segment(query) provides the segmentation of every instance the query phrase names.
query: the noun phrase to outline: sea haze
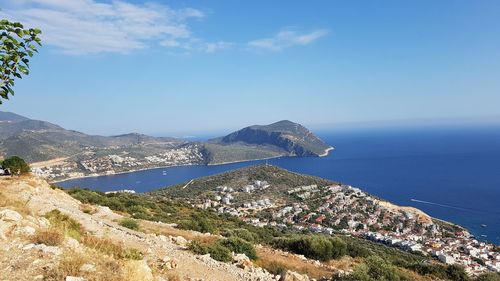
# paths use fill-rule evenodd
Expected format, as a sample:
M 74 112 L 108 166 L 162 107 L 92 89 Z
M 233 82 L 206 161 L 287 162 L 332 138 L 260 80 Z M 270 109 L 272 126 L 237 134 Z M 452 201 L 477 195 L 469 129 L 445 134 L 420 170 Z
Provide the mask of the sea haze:
M 282 158 L 267 160 L 268 163 L 296 172 L 319 176 L 355 186 L 375 195 L 400 205 L 416 207 L 435 217 L 465 226 L 478 238 L 500 244 L 500 132 L 500 126 L 478 127 L 416 129 L 382 129 L 334 130 L 319 133 L 320 137 L 336 149 L 325 158 Z M 64 187 L 80 186 L 103 191 L 122 189 L 133 189 L 139 192 L 145 192 L 161 187 L 184 182 L 193 178 L 210 175 L 267 161 L 249 161 L 249 162 L 212 166 L 192 166 L 163 168 L 118 175 L 70 180 L 59 184 Z

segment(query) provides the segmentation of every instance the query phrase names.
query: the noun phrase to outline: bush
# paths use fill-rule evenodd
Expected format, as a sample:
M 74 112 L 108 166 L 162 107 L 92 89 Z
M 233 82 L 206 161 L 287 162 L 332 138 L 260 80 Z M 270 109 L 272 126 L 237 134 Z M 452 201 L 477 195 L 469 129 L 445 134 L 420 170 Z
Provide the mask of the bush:
M 277 275 L 284 276 L 288 270 L 287 266 L 286 265 L 279 262 L 271 261 L 273 262 L 271 262 L 264 264 L 260 263 L 259 265 L 265 269 L 272 274 Z
M 257 259 L 257 254 L 255 249 L 253 245 L 250 243 L 240 238 L 236 237 L 231 237 L 227 239 L 219 240 L 219 243 L 223 246 L 236 253 L 239 253 L 244 254 L 249 258 L 253 260 Z
M 127 248 L 123 250 L 121 257 L 125 259 L 140 260 L 144 259 L 143 258 L 143 254 L 138 250 L 134 248 Z
M 275 238 L 272 243 L 274 247 L 280 248 L 289 251 L 306 256 L 306 257 L 323 261 L 327 261 L 333 258 L 339 258 L 346 254 L 347 250 L 347 246 L 345 242 L 338 238 L 330 238 L 325 236 L 313 235 L 302 235 L 298 236 L 295 236 L 283 238 Z
M 500 273 L 485 273 L 483 274 L 478 276 L 475 280 L 478 281 L 500 281 Z
M 196 254 L 203 255 L 208 254 L 208 246 L 204 245 L 197 241 L 193 241 L 188 244 L 188 249 Z
M 360 265 L 356 266 L 352 274 L 351 274 L 341 280 L 358 281 L 364 281 L 381 280 L 394 281 L 413 280 L 410 276 L 395 266 L 377 256 L 372 256 L 365 259 L 365 263 Z
M 240 238 L 248 242 L 254 243 L 257 239 L 258 241 L 258 235 L 249 231 L 249 230 L 242 228 L 237 228 L 239 229 L 227 230 L 223 233 L 223 236 L 228 237 L 235 237 Z
M 50 221 L 51 225 L 61 230 L 64 234 L 73 238 L 79 241 L 81 240 L 82 235 L 84 235 L 84 231 L 82 225 L 67 215 L 62 213 L 59 210 L 55 209 L 43 215 Z
M 218 243 L 214 243 L 208 247 L 208 252 L 212 258 L 218 261 L 224 262 L 228 262 L 232 261 L 232 256 L 231 251 L 227 248 Z
M 56 246 L 61 245 L 64 240 L 64 235 L 61 231 L 57 229 L 51 228 L 52 229 L 41 230 L 37 231 L 31 238 L 31 241 L 36 244 L 44 244 L 50 246 Z
M 197 254 L 201 255 L 210 254 L 211 258 L 215 259 L 215 260 L 224 262 L 228 262 L 232 260 L 232 255 L 230 250 L 218 241 L 214 243 L 210 244 L 203 244 L 197 241 L 193 241 L 188 245 L 188 249 Z
M 30 172 L 30 169 L 28 164 L 21 158 L 17 156 L 13 156 L 11 157 L 6 159 L 2 161 L 2 167 L 3 169 L 7 169 L 11 172 L 10 173 L 15 175 L 18 174 L 24 174 Z
M 128 218 L 124 218 L 124 219 L 120 221 L 119 225 L 120 225 L 127 228 L 134 230 L 139 230 L 139 224 L 135 220 Z
M 178 225 L 179 228 L 184 229 L 196 231 L 204 233 L 214 233 L 216 232 L 216 228 L 212 222 L 206 217 L 202 215 L 195 215 L 188 219 L 180 221 Z

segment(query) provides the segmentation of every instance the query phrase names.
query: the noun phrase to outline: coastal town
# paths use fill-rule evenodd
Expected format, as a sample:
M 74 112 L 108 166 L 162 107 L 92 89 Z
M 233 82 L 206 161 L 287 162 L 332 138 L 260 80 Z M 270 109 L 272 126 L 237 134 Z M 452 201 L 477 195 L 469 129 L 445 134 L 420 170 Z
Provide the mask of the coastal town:
M 112 149 L 113 154 L 100 151 L 97 153 L 93 148 L 89 148 L 75 159 L 62 159 L 61 161 L 37 164 L 32 165 L 32 172 L 36 175 L 44 178 L 52 182 L 75 178 L 91 176 L 112 175 L 114 174 L 163 167 L 199 164 L 203 163 L 203 156 L 197 145 L 187 145 L 183 146 L 170 148 L 157 153 L 149 154 L 135 154 L 130 152 L 125 148 L 121 149 L 116 147 Z
M 463 266 L 470 275 L 475 276 L 488 271 L 500 272 L 500 252 L 497 246 L 476 240 L 466 229 L 432 218 L 415 208 L 400 207 L 374 197 L 357 188 L 347 185 L 338 185 L 320 186 L 316 185 L 300 186 L 287 190 L 285 195 L 289 200 L 264 195 L 266 189 L 273 188 L 267 181 L 255 180 L 252 184 L 240 186 L 215 186 L 210 198 L 203 198 L 196 206 L 205 209 L 210 209 L 220 213 L 225 213 L 236 216 L 253 225 L 263 227 L 268 225 L 300 232 L 306 230 L 327 235 L 338 233 L 360 237 L 392 247 L 432 257 L 446 264 L 455 264 Z

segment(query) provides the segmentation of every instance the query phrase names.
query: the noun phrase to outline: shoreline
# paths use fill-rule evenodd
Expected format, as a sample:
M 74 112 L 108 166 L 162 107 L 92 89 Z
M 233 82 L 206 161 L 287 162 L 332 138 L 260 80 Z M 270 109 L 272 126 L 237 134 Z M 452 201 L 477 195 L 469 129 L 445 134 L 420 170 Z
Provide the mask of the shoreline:
M 324 153 L 319 155 L 319 157 L 324 157 L 329 155 L 329 152 L 334 150 L 334 147 L 330 147 L 326 149 Z
M 89 175 L 74 177 L 70 177 L 66 179 L 54 181 L 50 181 L 49 183 L 59 183 L 72 180 L 87 178 L 94 178 L 107 176 L 111 176 L 125 174 L 137 172 L 150 170 L 161 169 L 177 167 L 191 166 L 200 165 L 204 165 L 202 164 L 184 164 L 180 165 L 162 166 L 151 168 L 145 168 L 126 171 L 119 172 L 111 174 L 105 174 Z
M 123 171 L 111 174 L 107 174 L 87 175 L 75 177 L 70 177 L 66 179 L 54 181 L 50 181 L 49 183 L 54 184 L 72 180 L 87 178 L 94 178 L 106 176 L 111 176 L 131 173 L 143 171 L 159 169 L 163 169 L 177 167 L 194 166 L 198 165 L 203 166 L 213 166 L 231 164 L 248 162 L 253 161 L 260 161 L 264 160 L 275 159 L 283 157 L 299 157 L 297 156 L 278 155 L 280 156 L 275 156 L 263 158 L 251 159 L 222 162 L 220 163 L 196 164 L 185 164 L 177 165 L 163 166 L 148 168 L 136 169 L 127 171 Z M 328 155 L 330 151 L 335 149 L 332 147 L 326 149 L 324 153 L 317 157 L 324 157 Z

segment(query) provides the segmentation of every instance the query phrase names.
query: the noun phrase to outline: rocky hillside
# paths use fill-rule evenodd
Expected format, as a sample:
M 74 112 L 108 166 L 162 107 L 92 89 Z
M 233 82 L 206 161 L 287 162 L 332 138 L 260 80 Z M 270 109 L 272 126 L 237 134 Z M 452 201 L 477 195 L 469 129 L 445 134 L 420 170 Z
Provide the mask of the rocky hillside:
M 247 127 L 232 133 L 216 141 L 222 144 L 226 144 L 243 143 L 252 145 L 273 146 L 291 155 L 300 156 L 320 156 L 325 154 L 332 147 L 325 143 L 302 125 L 287 120 L 283 120 L 269 125 L 256 125 Z
M 195 232 L 177 230 L 166 224 L 140 221 L 140 232 L 119 225 L 124 218 L 122 215 L 112 212 L 109 208 L 84 204 L 72 198 L 64 191 L 52 188 L 43 180 L 31 177 L 16 178 L 2 177 L 0 181 L 0 280 L 135 280 L 274 280 L 275 276 L 252 266 L 244 269 L 235 264 L 218 262 L 207 256 L 196 256 L 185 249 L 188 241 L 184 236 L 193 239 L 210 239 L 210 235 L 205 235 Z

